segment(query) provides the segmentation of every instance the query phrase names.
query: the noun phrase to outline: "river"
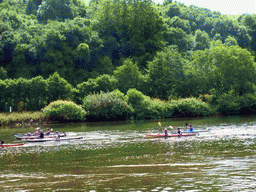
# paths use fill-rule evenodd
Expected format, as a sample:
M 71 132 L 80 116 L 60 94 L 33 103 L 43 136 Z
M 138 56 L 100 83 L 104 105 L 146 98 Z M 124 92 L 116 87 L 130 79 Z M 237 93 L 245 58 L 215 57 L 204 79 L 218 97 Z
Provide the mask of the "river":
M 25 143 L 22 147 L 0 148 L 0 191 L 7 191 L 192 191 L 256 191 L 256 144 L 256 117 L 235 117 L 211 117 L 199 119 L 186 119 L 161 121 L 162 127 L 158 125 L 157 121 L 146 121 L 114 122 L 69 124 L 65 125 L 61 124 L 51 126 L 54 130 L 65 131 L 68 136 L 83 136 L 81 140 L 39 143 Z M 210 129 L 210 132 L 202 132 L 195 136 L 175 138 L 145 138 L 146 133 L 158 133 L 165 127 L 171 125 L 175 127 L 184 126 L 186 122 L 193 125 L 194 129 Z M 0 132 L 7 141 L 15 142 L 13 135 L 15 131 L 24 132 L 34 129 L 27 128 L 22 130 L 6 128 L 2 128 Z

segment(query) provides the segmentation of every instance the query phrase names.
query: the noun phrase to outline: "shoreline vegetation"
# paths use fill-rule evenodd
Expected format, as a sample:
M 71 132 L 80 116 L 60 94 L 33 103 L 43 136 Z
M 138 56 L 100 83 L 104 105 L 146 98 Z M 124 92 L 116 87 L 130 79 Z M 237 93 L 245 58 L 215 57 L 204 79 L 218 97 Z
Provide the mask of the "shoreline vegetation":
M 199 98 L 189 98 L 174 100 L 161 100 L 157 98 L 151 98 L 145 95 L 141 92 L 135 89 L 129 89 L 126 95 L 118 90 L 106 93 L 102 92 L 86 96 L 83 102 L 83 106 L 77 104 L 72 101 L 62 100 L 54 101 L 39 111 L 34 111 L 4 112 L 0 113 L 0 126 L 9 126 L 12 128 L 35 127 L 42 126 L 53 123 L 83 122 L 100 121 L 112 121 L 129 120 L 133 119 L 137 120 L 148 119 L 164 119 L 169 118 L 173 119 L 202 117 L 207 116 L 218 115 L 215 108 L 209 104 L 210 97 L 206 96 Z

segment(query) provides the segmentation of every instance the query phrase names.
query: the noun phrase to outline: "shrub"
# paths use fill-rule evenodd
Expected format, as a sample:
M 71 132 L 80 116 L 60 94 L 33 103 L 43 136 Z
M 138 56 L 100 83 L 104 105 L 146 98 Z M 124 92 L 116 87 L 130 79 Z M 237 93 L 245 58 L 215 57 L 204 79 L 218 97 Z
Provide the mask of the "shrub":
M 165 118 L 169 118 L 173 117 L 174 114 L 177 110 L 178 112 L 177 104 L 173 103 L 172 104 L 170 103 L 166 103 L 164 106 L 164 114 Z
M 110 92 L 114 90 L 115 89 L 117 80 L 112 76 L 105 74 L 100 76 L 95 79 L 93 79 L 89 78 L 87 82 L 84 82 L 78 85 L 77 84 L 77 88 L 79 92 L 79 94 L 78 94 L 81 100 L 87 95 L 91 93 L 100 93 L 100 91 L 106 92 Z
M 91 120 L 123 120 L 131 117 L 134 111 L 131 105 L 129 105 L 126 101 L 122 99 L 122 95 L 120 91 L 115 90 L 114 92 L 110 92 L 106 93 L 102 92 L 95 94 L 91 94 L 85 97 L 83 107 L 85 110 L 89 112 L 88 115 L 88 119 Z
M 135 118 L 137 119 L 141 119 L 148 118 L 153 119 L 164 118 L 164 107 L 162 104 L 155 102 L 147 97 L 141 92 L 135 89 L 129 89 L 127 93 L 127 100 L 129 105 L 130 103 L 135 110 Z
M 256 112 L 256 97 L 254 94 L 250 93 L 245 94 L 240 96 L 235 94 L 232 90 L 231 92 L 221 95 L 218 99 L 218 112 L 219 112 L 225 115 L 245 115 L 252 114 Z
M 224 93 L 219 97 L 217 101 L 218 101 L 218 106 L 217 111 L 225 115 L 236 115 L 240 113 L 240 105 L 239 101 L 238 96 L 234 95 L 231 93 Z
M 250 93 L 249 93 L 247 94 L 246 94 L 238 98 L 239 99 L 240 109 L 240 115 L 246 115 L 254 113 L 256 113 L 256 96 Z
M 201 101 L 202 100 L 194 99 L 183 99 L 175 102 L 177 108 L 176 109 L 174 113 L 174 115 L 191 116 L 207 116 L 211 114 L 211 112 L 209 104 L 206 103 Z
M 50 103 L 49 105 L 42 109 L 43 113 L 48 117 L 51 119 L 56 120 L 64 121 L 66 120 L 71 121 L 75 121 L 79 120 L 80 121 L 85 119 L 86 113 L 84 109 L 80 106 L 71 101 L 58 100 Z

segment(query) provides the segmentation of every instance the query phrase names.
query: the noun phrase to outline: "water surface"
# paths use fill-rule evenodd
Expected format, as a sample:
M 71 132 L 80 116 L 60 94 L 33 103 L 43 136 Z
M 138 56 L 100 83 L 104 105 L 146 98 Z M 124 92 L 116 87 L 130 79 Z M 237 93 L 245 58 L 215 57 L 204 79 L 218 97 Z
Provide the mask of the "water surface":
M 210 129 L 210 132 L 204 132 L 192 137 L 168 138 L 159 138 L 149 139 L 145 138 L 145 133 L 159 133 L 163 128 L 158 126 L 157 121 L 139 121 L 71 124 L 65 125 L 52 125 L 53 130 L 65 131 L 68 136 L 83 136 L 82 140 L 39 143 L 26 143 L 23 147 L 7 148 L 0 148 L 0 191 L 114 191 L 256 191 L 256 165 L 255 161 L 256 121 L 255 117 L 233 117 L 213 118 L 161 121 L 163 127 L 171 125 L 175 127 L 183 126 L 186 122 L 193 125 L 195 129 Z M 25 132 L 30 129 L 16 130 L 4 128 L 0 131 L 9 142 L 15 142 L 14 131 Z

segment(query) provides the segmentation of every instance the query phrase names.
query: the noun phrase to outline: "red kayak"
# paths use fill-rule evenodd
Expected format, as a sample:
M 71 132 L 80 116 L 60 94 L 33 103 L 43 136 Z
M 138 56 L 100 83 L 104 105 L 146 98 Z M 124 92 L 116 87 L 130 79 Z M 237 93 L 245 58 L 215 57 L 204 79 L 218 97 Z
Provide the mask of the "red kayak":
M 146 137 L 156 138 L 163 137 L 174 137 L 189 136 L 194 136 L 198 133 L 183 133 L 179 134 L 166 134 L 168 135 L 162 134 L 146 134 Z
M 12 147 L 25 145 L 22 143 L 18 143 L 20 144 L 4 144 L 0 145 L 0 149 L 2 147 Z

